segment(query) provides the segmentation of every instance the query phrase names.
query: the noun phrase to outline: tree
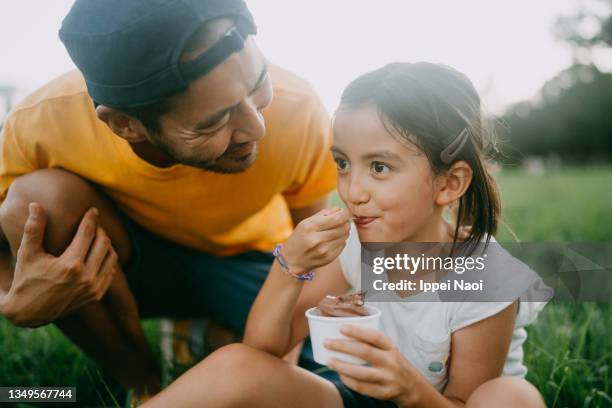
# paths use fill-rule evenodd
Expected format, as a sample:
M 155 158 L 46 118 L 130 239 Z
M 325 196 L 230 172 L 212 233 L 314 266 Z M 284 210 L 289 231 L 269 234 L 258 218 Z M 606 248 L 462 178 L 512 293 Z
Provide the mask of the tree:
M 612 47 L 612 0 L 597 0 L 591 3 L 592 7 L 590 9 L 582 8 L 576 15 L 559 17 L 556 22 L 555 27 L 556 38 L 569 43 L 580 49 L 590 49 L 597 46 Z
M 505 161 L 516 162 L 529 155 L 547 156 L 554 155 L 572 162 L 585 162 L 594 160 L 609 161 L 612 157 L 612 122 L 610 118 L 612 111 L 612 74 L 600 72 L 594 65 L 574 65 L 560 73 L 544 84 L 536 100 L 520 102 L 509 107 L 501 121 L 504 125 L 498 131 L 502 140 L 502 150 L 506 154 Z

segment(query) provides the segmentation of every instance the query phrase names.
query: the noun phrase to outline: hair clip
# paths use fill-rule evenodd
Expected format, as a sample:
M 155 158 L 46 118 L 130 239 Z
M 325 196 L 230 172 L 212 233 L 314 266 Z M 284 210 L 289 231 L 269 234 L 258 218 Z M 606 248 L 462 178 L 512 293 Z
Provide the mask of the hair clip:
M 448 165 L 452 162 L 459 153 L 464 146 L 469 136 L 469 132 L 468 128 L 464 128 L 447 147 L 442 150 L 440 154 L 440 158 L 443 163 Z

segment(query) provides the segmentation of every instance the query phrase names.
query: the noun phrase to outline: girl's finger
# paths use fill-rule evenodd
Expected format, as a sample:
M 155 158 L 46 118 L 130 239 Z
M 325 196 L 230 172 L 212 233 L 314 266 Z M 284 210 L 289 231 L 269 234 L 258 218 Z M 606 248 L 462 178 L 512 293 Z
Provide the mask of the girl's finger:
M 337 212 L 341 210 L 341 208 L 337 206 L 331 208 L 322 210 L 320 213 L 325 216 L 328 216 Z
M 343 249 L 346 244 L 346 237 L 340 237 L 320 245 L 319 249 L 322 253 L 327 254 L 328 254 L 339 249 Z
M 345 238 L 341 238 L 339 239 L 334 241 L 330 243 L 329 251 L 333 252 L 337 252 L 339 254 L 346 245 L 346 240 Z
M 349 222 L 350 218 L 348 211 L 345 209 L 340 209 L 328 215 L 322 215 L 317 217 L 317 230 L 322 231 L 330 229 L 341 226 Z
M 325 259 L 330 261 L 337 258 L 346 244 L 345 238 L 341 238 L 326 244 L 320 248 L 321 252 L 323 255 L 321 259 Z
M 384 383 L 384 378 L 379 368 L 365 366 L 346 362 L 335 358 L 333 358 L 328 361 L 328 367 L 333 370 L 338 372 L 341 375 L 345 375 L 360 381 L 375 383 Z
M 348 339 L 326 339 L 324 345 L 327 349 L 344 353 L 360 358 L 375 366 L 380 366 L 385 365 L 384 351 L 376 348 L 369 344 L 360 341 Z
M 340 228 L 336 228 L 328 230 L 315 233 L 315 237 L 321 244 L 325 244 L 331 241 L 340 240 L 346 240 L 348 237 L 348 232 L 343 229 L 345 228 L 341 227 Z
M 341 333 L 346 336 L 365 343 L 368 343 L 377 348 L 383 350 L 391 350 L 395 347 L 393 343 L 381 330 L 374 329 L 353 325 L 345 325 L 341 327 Z
M 369 396 L 374 398 L 383 399 L 383 394 L 381 389 L 381 385 L 374 383 L 363 382 L 349 376 L 344 375 L 340 375 L 340 379 L 346 386 L 354 391 L 364 395 Z

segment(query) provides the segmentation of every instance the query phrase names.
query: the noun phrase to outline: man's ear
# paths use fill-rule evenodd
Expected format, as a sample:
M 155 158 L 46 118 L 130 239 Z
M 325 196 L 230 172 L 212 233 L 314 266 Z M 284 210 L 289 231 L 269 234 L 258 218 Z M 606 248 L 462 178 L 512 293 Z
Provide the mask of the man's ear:
M 96 114 L 99 119 L 106 123 L 113 132 L 130 143 L 137 143 L 147 141 L 147 131 L 140 121 L 116 109 L 102 105 L 96 106 Z
M 473 172 L 471 166 L 465 161 L 461 160 L 456 162 L 445 172 L 437 177 L 436 183 L 437 191 L 435 199 L 435 203 L 441 206 L 445 206 L 449 205 L 462 196 L 468 188 L 472 180 Z

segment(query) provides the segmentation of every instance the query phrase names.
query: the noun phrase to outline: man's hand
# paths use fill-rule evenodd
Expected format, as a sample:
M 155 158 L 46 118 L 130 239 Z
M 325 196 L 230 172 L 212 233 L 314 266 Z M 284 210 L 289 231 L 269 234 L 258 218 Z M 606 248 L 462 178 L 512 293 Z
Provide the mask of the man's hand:
M 43 325 L 69 314 L 91 302 L 100 300 L 108 288 L 116 271 L 118 258 L 111 245 L 110 240 L 98 223 L 98 209 L 92 208 L 86 212 L 71 243 L 60 257 L 55 257 L 43 250 L 43 242 L 46 220 L 43 208 L 38 204 L 30 203 L 28 218 L 25 224 L 21 243 L 17 254 L 12 286 L 3 301 L 3 314 L 16 325 L 32 327 Z

